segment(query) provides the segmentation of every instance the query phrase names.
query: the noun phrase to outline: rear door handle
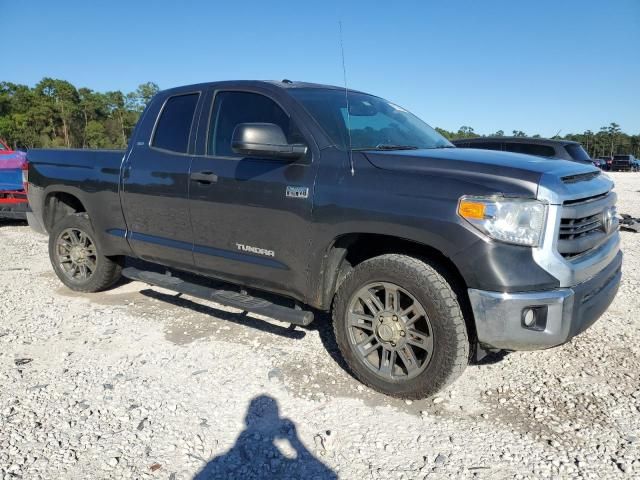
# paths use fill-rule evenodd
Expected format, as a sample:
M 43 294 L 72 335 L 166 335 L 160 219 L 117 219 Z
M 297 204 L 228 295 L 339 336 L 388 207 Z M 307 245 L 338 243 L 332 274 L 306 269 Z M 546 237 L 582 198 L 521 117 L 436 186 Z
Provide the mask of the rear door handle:
M 207 171 L 201 172 L 192 173 L 190 177 L 191 181 L 194 181 L 203 184 L 209 184 L 214 183 L 218 181 L 218 176 L 212 172 Z

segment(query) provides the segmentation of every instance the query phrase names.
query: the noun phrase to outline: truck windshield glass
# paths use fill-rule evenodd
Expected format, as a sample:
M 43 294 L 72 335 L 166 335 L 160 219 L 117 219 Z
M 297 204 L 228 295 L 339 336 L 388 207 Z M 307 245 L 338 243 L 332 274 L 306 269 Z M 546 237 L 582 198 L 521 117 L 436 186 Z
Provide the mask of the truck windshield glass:
M 403 108 L 380 98 L 365 94 L 352 92 L 348 94 L 350 119 L 347 119 L 347 104 L 344 91 L 325 89 L 291 89 L 290 94 L 304 106 L 331 138 L 338 148 L 348 150 L 349 141 L 347 126 L 350 123 L 351 145 L 354 150 L 385 149 L 414 149 L 453 148 L 452 144 L 423 121 Z

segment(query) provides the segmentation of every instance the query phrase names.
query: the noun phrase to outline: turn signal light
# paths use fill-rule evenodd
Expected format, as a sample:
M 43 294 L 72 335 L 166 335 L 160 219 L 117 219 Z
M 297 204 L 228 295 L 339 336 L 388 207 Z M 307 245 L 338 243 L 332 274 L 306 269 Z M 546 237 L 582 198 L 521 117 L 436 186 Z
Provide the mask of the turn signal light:
M 485 218 L 485 212 L 486 206 L 484 203 L 471 201 L 467 200 L 461 200 L 459 204 L 458 210 L 458 214 L 462 217 L 468 219 L 474 219 L 481 220 Z
M 27 161 L 25 161 L 22 165 L 21 167 L 22 177 L 23 188 L 26 194 L 28 192 L 28 188 L 29 180 L 28 181 L 29 174 L 29 165 Z

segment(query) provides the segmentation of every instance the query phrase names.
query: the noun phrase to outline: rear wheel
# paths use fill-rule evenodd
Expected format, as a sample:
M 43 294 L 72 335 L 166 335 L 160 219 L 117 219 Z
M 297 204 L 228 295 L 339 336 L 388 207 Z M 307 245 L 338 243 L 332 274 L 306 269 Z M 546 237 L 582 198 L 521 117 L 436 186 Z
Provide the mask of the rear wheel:
M 334 304 L 333 316 L 337 342 L 348 366 L 360 381 L 383 393 L 404 398 L 422 398 L 433 394 L 451 382 L 461 374 L 468 363 L 470 346 L 464 319 L 456 294 L 442 275 L 430 265 L 415 258 L 401 255 L 384 255 L 366 261 L 357 266 L 340 286 Z
M 55 225 L 50 233 L 49 242 L 49 257 L 55 272 L 60 280 L 72 290 L 84 292 L 96 292 L 104 290 L 113 285 L 120 277 L 123 261 L 122 257 L 108 257 L 103 255 L 95 239 L 95 234 L 87 214 L 83 213 L 68 215 Z

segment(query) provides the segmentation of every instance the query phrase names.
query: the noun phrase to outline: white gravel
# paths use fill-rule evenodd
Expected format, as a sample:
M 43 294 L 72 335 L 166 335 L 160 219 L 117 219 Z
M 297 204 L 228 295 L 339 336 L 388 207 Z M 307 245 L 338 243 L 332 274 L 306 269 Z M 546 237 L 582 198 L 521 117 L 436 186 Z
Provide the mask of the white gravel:
M 622 232 L 625 253 L 623 282 L 618 297 L 599 323 L 567 345 L 547 351 L 515 353 L 470 367 L 455 384 L 435 398 L 411 402 L 391 399 L 366 389 L 348 375 L 338 363 L 327 322 L 320 321 L 310 330 L 284 328 L 276 322 L 265 323 L 200 300 L 182 299 L 138 283 L 123 284 L 107 293 L 78 295 L 62 287 L 53 274 L 48 261 L 46 240 L 18 222 L 0 223 L 0 479 L 77 478 L 343 478 L 347 479 L 482 478 L 640 478 L 640 248 L 640 234 Z M 615 174 L 620 212 L 640 217 L 640 174 Z

